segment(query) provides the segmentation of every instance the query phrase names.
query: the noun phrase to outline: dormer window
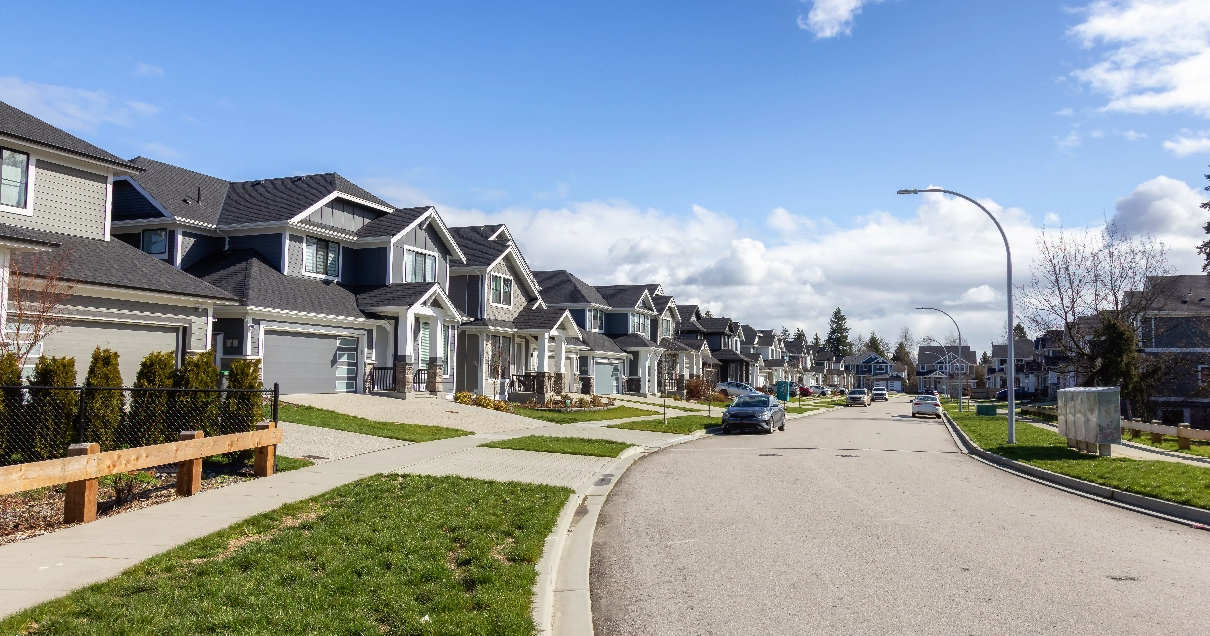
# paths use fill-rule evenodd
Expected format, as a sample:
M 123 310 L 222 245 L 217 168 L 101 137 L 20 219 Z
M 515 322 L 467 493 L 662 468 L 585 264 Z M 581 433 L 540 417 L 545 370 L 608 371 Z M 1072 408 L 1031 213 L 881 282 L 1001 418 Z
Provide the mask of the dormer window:
M 313 237 L 307 237 L 305 245 L 305 269 L 307 273 L 337 278 L 339 269 L 339 255 L 340 247 L 337 243 Z
M 2 164 L 0 164 L 0 205 L 23 209 L 27 207 L 27 196 L 30 158 L 27 153 L 6 149 L 0 149 L 0 155 L 2 155 Z
M 512 306 L 512 279 L 504 276 L 492 274 L 491 279 L 491 285 L 490 296 L 492 304 L 508 306 Z
M 167 229 L 151 229 L 142 231 L 141 247 L 144 252 L 156 256 L 163 257 L 167 255 Z
M 405 282 L 436 282 L 437 276 L 437 254 L 417 250 L 406 247 L 404 251 L 405 261 Z
M 590 308 L 587 314 L 588 315 L 587 326 L 588 330 L 595 332 L 602 332 L 604 327 L 604 319 L 605 313 L 602 309 Z
M 643 314 L 632 313 L 630 323 L 630 332 L 648 334 L 650 333 L 650 317 Z

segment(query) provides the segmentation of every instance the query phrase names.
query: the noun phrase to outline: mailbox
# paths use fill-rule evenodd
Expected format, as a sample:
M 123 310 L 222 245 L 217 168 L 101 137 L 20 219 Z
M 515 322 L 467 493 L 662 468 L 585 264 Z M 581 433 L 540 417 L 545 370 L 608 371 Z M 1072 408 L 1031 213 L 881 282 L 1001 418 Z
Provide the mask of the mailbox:
M 1067 439 L 1069 447 L 1085 452 L 1096 453 L 1106 457 L 1110 455 L 1110 444 L 1121 443 L 1120 391 L 1118 387 L 1083 387 L 1063 389 L 1058 392 L 1058 433 Z

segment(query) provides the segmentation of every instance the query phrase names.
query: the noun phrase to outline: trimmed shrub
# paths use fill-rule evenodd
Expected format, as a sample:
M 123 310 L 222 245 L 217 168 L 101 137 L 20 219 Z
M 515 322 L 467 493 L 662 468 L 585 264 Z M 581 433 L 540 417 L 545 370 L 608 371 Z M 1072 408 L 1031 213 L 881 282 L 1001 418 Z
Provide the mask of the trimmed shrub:
M 98 443 L 102 452 L 119 448 L 117 435 L 123 418 L 124 396 L 122 391 L 113 390 L 91 391 L 85 390 L 84 397 L 85 441 Z M 94 350 L 84 384 L 85 387 L 123 387 L 119 366 L 119 353 L 110 349 L 102 349 L 98 346 Z M 130 445 L 129 440 L 123 440 L 126 446 Z
M 704 379 L 699 377 L 690 379 L 686 381 L 685 386 L 686 396 L 693 400 L 706 398 L 710 394 L 711 390 L 710 384 Z
M 170 399 L 168 392 L 148 392 L 136 391 L 132 394 L 129 414 L 120 437 L 136 446 L 141 446 L 173 442 L 178 438 L 176 431 L 168 431 L 167 415 Z M 176 367 L 176 355 L 173 351 L 150 352 L 142 360 L 133 386 L 137 388 L 173 388 Z
M 174 421 L 179 423 L 179 430 L 202 430 L 209 437 L 221 434 L 219 430 L 220 401 L 217 392 L 181 392 L 176 394 L 171 409 L 176 416 Z M 188 356 L 174 375 L 174 388 L 203 389 L 218 389 L 219 368 L 214 364 L 214 351 L 206 351 Z
M 12 453 L 17 452 L 20 447 L 17 442 L 22 439 L 22 431 L 19 427 L 20 415 L 23 399 L 23 391 L 19 389 L 4 389 L 0 398 L 0 465 L 6 464 Z M 21 369 L 16 355 L 10 351 L 3 351 L 0 355 L 0 386 L 21 386 Z
M 76 434 L 74 423 L 79 399 L 77 392 L 73 390 L 45 389 L 30 389 L 31 397 L 26 425 L 34 428 L 31 449 L 34 456 L 25 461 L 37 461 L 64 457 L 68 446 L 75 440 Z M 75 387 L 76 375 L 74 358 L 44 356 L 37 360 L 30 383 L 36 386 Z
M 457 404 L 471 405 L 473 402 L 474 396 L 471 392 L 465 391 L 455 393 L 454 400 Z
M 264 408 L 262 393 L 241 393 L 228 393 L 225 402 L 224 433 L 229 433 L 253 431 L 257 423 L 261 421 Z M 261 359 L 237 359 L 232 361 L 228 381 L 228 389 L 263 389 L 261 377 Z

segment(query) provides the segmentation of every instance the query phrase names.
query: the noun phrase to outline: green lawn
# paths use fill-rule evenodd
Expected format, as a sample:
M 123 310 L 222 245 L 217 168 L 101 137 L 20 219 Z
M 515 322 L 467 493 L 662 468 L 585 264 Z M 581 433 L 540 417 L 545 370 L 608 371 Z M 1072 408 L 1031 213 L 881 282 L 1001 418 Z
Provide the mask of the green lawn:
M 612 428 L 647 431 L 674 434 L 689 434 L 701 430 L 721 425 L 721 415 L 712 417 L 701 415 L 684 415 L 686 416 L 669 417 L 666 422 L 661 419 L 644 420 L 620 423 L 608 426 Z
M 652 415 L 656 415 L 656 411 L 625 406 L 617 406 L 597 411 L 563 412 L 532 409 L 519 407 L 514 410 L 516 414 L 544 421 L 560 424 L 576 423 L 580 422 L 609 420 Z
M 669 410 L 692 411 L 696 411 L 700 409 L 696 407 L 685 406 L 682 402 L 669 399 L 666 406 Z M 648 408 L 652 408 L 661 409 L 665 407 L 663 403 L 656 404 L 652 403 L 620 399 L 616 399 L 616 401 L 631 404 L 641 405 Z
M 300 458 L 293 458 L 277 455 L 276 457 L 275 472 L 286 472 L 314 465 L 312 461 Z
M 633 445 L 609 440 L 571 437 L 531 435 L 481 444 L 482 447 L 542 452 L 605 457 L 616 457 Z
M 1135 443 L 1154 447 L 1173 452 L 1186 453 L 1206 457 L 1210 457 L 1210 442 L 1199 440 L 1190 440 L 1190 447 L 1187 451 L 1178 449 L 1177 437 L 1164 435 L 1160 443 L 1151 443 L 1150 433 L 1144 432 L 1137 438 L 1133 438 L 1128 436 L 1124 436 L 1123 440 Z
M 824 406 L 808 406 L 802 407 L 787 405 L 785 409 L 788 414 L 796 414 L 807 413 L 822 409 L 828 407 Z
M 530 601 L 544 542 L 572 490 L 514 482 L 494 482 L 445 476 L 376 475 L 249 519 L 142 562 L 116 577 L 0 620 L 0 633 L 91 634 L 534 634 Z
M 1142 461 L 1119 457 L 1104 458 L 1078 452 L 1066 447 L 1066 440 L 1055 432 L 1022 422 L 1016 428 L 1018 444 L 1011 446 L 1007 444 L 1007 419 L 1003 416 L 977 416 L 970 412 L 957 413 L 951 406 L 948 412 L 971 440 L 987 451 L 1057 473 L 1125 491 L 1210 510 L 1210 468 L 1166 461 Z
M 463 430 L 438 426 L 385 422 L 380 422 L 324 409 L 279 402 L 279 419 L 285 422 L 308 425 L 412 442 L 424 442 L 473 434 Z

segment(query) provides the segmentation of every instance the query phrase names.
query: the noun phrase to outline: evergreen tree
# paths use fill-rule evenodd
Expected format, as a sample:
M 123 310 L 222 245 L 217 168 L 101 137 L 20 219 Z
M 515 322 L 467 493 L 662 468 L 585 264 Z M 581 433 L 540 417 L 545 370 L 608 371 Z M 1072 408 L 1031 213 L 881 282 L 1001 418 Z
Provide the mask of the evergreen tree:
M 805 344 L 807 339 L 805 333 L 805 331 L 801 328 L 797 328 L 794 335 L 794 340 L 799 342 Z
M 206 436 L 219 435 L 219 397 L 217 392 L 181 392 L 176 394 L 170 411 L 177 417 L 169 425 L 176 424 L 179 430 L 203 430 Z M 205 389 L 217 389 L 219 380 L 219 370 L 214 363 L 214 351 L 206 351 L 188 356 L 175 374 L 174 388 Z
M 824 348 L 838 356 L 848 356 L 853 354 L 853 345 L 850 339 L 850 330 L 847 324 L 847 320 L 841 309 L 837 307 L 834 311 L 829 321 L 829 330 L 823 344 Z
M 889 343 L 884 339 L 879 336 L 872 329 L 865 343 L 865 349 L 886 359 L 889 355 Z
M 812 346 L 818 348 L 822 346 L 822 342 L 818 332 L 815 332 L 812 342 Z
M 1198 253 L 1204 256 L 1205 260 L 1202 268 L 1204 272 L 1210 272 L 1210 238 L 1200 244 L 1197 249 Z M 1210 211 L 1210 200 L 1200 204 L 1200 207 L 1205 210 Z M 1205 234 L 1210 234 L 1210 221 L 1204 227 Z M 1210 192 L 1210 186 L 1205 186 L 1204 190 Z M 1210 173 L 1204 176 L 1210 181 Z
M 4 389 L 2 399 L 0 399 L 0 466 L 8 463 L 8 459 L 13 452 L 18 452 L 19 446 L 17 442 L 21 439 L 22 429 L 19 425 L 20 421 L 20 410 L 23 400 L 22 389 Z M 0 386 L 9 386 L 14 387 L 22 384 L 21 371 L 17 356 L 12 352 L 6 350 L 0 353 Z
M 1015 340 L 1028 339 L 1028 335 L 1025 327 L 1022 323 L 1018 322 L 1014 327 L 1013 332 L 1013 336 Z
M 170 398 L 168 392 L 156 391 L 134 391 L 131 398 L 130 415 L 127 421 L 128 430 L 123 432 L 122 437 L 140 446 L 165 443 L 176 441 L 178 431 L 169 431 L 166 419 Z M 176 365 L 176 354 L 170 351 L 148 353 L 142 360 L 133 386 L 137 388 L 173 388 Z
M 1141 416 L 1150 420 L 1150 401 L 1161 367 L 1155 366 L 1145 369 L 1138 353 L 1138 344 L 1135 332 L 1130 326 L 1120 319 L 1105 317 L 1094 333 L 1092 351 L 1094 364 L 1091 372 L 1085 380 L 1085 386 L 1119 386 L 1127 418 Z
M 984 351 L 981 355 L 980 360 L 980 364 L 983 366 L 987 366 L 992 364 L 993 360 L 988 352 Z
M 118 430 L 123 418 L 124 395 L 122 391 L 112 390 L 84 391 L 85 423 L 85 441 L 97 443 L 103 452 L 118 449 Z M 84 384 L 85 387 L 123 387 L 119 366 L 119 353 L 110 349 L 102 349 L 98 346 L 94 349 Z
M 77 391 L 56 389 L 30 389 L 30 403 L 27 411 L 29 415 L 27 424 L 33 428 L 32 443 L 29 447 L 34 456 L 22 459 L 34 461 L 61 458 L 66 455 L 67 447 L 76 439 L 75 420 L 79 397 Z M 44 356 L 37 359 L 31 380 L 32 386 L 61 387 L 74 387 L 76 381 L 75 358 Z

